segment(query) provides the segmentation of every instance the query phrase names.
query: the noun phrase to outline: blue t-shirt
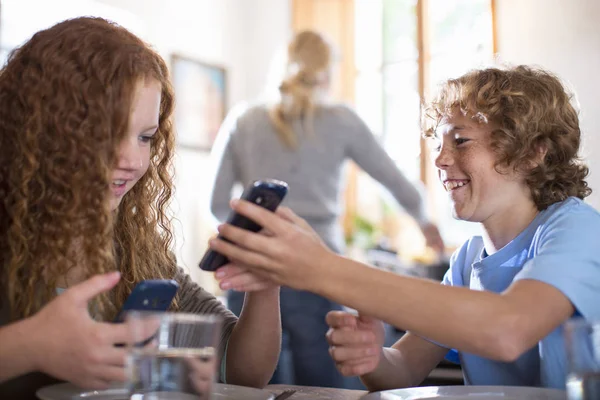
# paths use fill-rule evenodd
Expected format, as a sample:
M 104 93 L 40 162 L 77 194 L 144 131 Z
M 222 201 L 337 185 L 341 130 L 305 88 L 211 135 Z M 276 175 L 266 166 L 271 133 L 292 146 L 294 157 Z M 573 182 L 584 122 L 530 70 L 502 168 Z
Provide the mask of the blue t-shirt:
M 600 320 L 600 220 L 600 214 L 578 198 L 571 197 L 563 201 L 552 205 L 538 214 L 529 226 L 507 245 L 494 254 L 486 256 L 483 240 L 480 236 L 473 237 L 454 253 L 450 261 L 450 267 L 443 280 L 443 284 L 468 287 L 474 290 L 485 290 L 498 293 L 503 292 L 514 281 L 521 279 L 533 279 L 549 284 L 560 290 L 573 304 L 577 313 L 589 320 Z M 565 389 L 566 357 L 561 325 L 514 362 L 508 363 L 494 361 L 463 352 L 458 352 L 466 384 L 491 385 L 538 386 Z

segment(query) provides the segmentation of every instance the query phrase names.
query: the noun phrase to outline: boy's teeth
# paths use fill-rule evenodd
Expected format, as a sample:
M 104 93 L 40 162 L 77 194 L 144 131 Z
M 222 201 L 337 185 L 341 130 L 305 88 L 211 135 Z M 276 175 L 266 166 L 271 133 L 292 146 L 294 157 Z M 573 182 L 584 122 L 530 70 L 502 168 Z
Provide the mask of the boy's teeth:
M 444 184 L 446 190 L 449 191 L 454 189 L 458 187 L 461 187 L 468 183 L 469 182 L 459 181 L 449 181 Z
M 123 180 L 117 180 L 113 181 L 113 184 L 116 185 L 121 185 L 125 183 L 125 181 Z

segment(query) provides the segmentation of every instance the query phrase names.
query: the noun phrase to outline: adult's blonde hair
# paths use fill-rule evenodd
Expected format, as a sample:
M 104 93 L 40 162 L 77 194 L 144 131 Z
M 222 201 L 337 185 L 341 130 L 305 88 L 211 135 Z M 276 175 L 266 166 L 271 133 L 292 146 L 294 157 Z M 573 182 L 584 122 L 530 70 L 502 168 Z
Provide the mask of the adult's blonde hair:
M 438 94 L 424 109 L 424 133 L 426 137 L 435 135 L 435 130 L 442 120 L 459 112 L 479 122 L 492 126 L 491 145 L 497 155 L 496 170 L 502 171 L 509 167 L 523 175 L 538 209 L 543 210 L 552 204 L 572 196 L 582 199 L 592 193 L 585 179 L 588 174 L 588 167 L 580 160 L 581 133 L 577 111 L 572 102 L 573 96 L 555 75 L 543 69 L 521 65 L 514 67 L 490 68 L 471 71 L 456 79 L 450 79 L 442 85 Z
M 321 85 L 328 80 L 332 61 L 332 47 L 320 33 L 313 31 L 308 30 L 297 33 L 288 46 L 288 69 L 287 76 L 278 87 L 282 98 L 269 112 L 270 117 L 280 138 L 288 148 L 293 148 L 297 147 L 297 137 L 292 126 L 293 121 L 302 117 L 305 131 L 312 132 L 312 124 L 315 105 L 315 96 Z
M 123 277 L 110 295 L 102 294 L 91 305 L 108 319 L 113 317 L 137 282 L 146 279 L 174 278 L 176 263 L 170 250 L 173 238 L 167 207 L 173 188 L 171 163 L 174 147 L 174 133 L 171 122 L 174 100 L 166 63 L 159 55 L 129 31 L 104 19 L 83 17 L 65 21 L 38 33 L 10 55 L 7 64 L 0 73 L 0 290 L 5 291 L 13 320 L 28 317 L 36 312 L 55 296 L 58 279 L 76 266 L 82 266 L 86 277 L 117 269 Z M 118 145 L 126 134 L 135 91 L 140 83 L 147 79 L 159 81 L 161 88 L 159 126 L 151 144 L 151 158 L 148 171 L 124 197 L 116 213 L 110 209 L 108 197 L 111 174 L 115 164 Z

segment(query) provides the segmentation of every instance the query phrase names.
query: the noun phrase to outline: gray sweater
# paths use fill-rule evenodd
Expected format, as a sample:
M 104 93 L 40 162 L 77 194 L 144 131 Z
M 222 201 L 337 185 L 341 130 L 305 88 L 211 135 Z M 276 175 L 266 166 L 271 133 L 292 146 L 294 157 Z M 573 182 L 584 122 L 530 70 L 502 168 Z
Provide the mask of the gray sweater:
M 344 185 L 343 167 L 348 159 L 352 160 L 373 178 L 387 188 L 403 208 L 421 224 L 427 221 L 422 193 L 404 176 L 365 124 L 353 110 L 343 104 L 321 106 L 315 110 L 313 134 L 305 133 L 300 121 L 294 121 L 294 132 L 301 132 L 298 136 L 298 148 L 294 150 L 287 148 L 279 138 L 269 117 L 267 107 L 263 105 L 249 107 L 241 106 L 234 109 L 225 120 L 218 134 L 212 154 L 216 170 L 210 209 L 217 219 L 224 222 L 230 210 L 229 203 L 233 186 L 238 182 L 244 186 L 257 179 L 270 178 L 282 180 L 288 183 L 290 189 L 284 203 L 300 216 L 307 220 L 328 245 L 338 252 L 344 250 L 343 237 L 338 218 L 342 210 L 341 196 Z

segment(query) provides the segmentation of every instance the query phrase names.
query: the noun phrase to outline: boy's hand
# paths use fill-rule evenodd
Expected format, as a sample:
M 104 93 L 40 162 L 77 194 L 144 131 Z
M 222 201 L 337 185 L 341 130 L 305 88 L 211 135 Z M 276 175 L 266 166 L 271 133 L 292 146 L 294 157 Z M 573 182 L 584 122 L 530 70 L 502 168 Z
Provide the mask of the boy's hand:
M 341 374 L 345 376 L 357 376 L 366 374 L 375 370 L 380 362 L 385 335 L 383 323 L 376 319 L 366 316 L 356 316 L 347 312 L 339 311 L 330 311 L 326 317 L 326 321 L 330 328 L 326 335 L 330 346 L 329 352 Z

